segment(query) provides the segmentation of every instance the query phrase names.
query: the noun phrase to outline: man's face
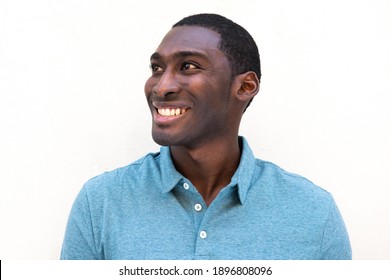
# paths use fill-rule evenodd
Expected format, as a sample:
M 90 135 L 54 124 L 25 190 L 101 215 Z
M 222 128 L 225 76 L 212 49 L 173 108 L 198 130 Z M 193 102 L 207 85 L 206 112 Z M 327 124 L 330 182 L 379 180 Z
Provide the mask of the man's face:
M 191 26 L 174 27 L 164 38 L 156 51 L 151 57 L 152 76 L 145 83 L 145 94 L 153 117 L 152 135 L 155 142 L 165 146 L 178 146 L 195 147 L 227 135 L 231 132 L 230 117 L 230 98 L 231 72 L 228 60 L 224 54 L 218 48 L 220 34 L 206 28 Z

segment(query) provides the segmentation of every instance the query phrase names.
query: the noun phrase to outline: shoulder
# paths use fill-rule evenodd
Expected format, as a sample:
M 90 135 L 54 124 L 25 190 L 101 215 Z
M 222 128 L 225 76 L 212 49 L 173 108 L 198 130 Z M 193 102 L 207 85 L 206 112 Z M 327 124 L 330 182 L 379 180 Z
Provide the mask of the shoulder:
M 333 197 L 328 191 L 314 183 L 310 180 L 300 175 L 293 173 L 287 171 L 275 164 L 270 162 L 259 159 L 256 159 L 256 171 L 253 179 L 262 185 L 275 195 L 281 198 L 284 200 L 289 199 L 293 201 L 298 199 L 301 203 L 304 201 L 314 203 L 322 202 L 329 206 L 333 203 Z
M 112 191 L 119 192 L 124 190 L 129 191 L 129 187 L 136 186 L 141 182 L 145 181 L 145 180 L 150 174 L 155 172 L 159 167 L 159 161 L 160 153 L 149 153 L 144 156 L 133 162 L 125 166 L 120 167 L 110 171 L 107 171 L 92 178 L 87 181 L 83 187 L 83 190 L 89 195 L 93 195 L 97 196 L 106 194 Z

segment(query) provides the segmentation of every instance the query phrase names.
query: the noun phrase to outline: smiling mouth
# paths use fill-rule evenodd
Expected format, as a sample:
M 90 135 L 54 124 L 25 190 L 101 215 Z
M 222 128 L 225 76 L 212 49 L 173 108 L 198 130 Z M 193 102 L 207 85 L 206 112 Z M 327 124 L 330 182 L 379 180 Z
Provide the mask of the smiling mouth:
M 189 110 L 189 108 L 156 108 L 158 114 L 165 117 L 171 117 L 178 116 L 183 114 Z

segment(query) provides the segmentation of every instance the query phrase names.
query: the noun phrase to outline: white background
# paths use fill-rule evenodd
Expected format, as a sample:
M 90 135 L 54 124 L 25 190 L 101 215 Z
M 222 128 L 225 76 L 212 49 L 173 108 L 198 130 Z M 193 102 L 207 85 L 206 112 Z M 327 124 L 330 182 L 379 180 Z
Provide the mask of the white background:
M 159 151 L 150 136 L 151 117 L 144 97 L 143 86 L 149 75 L 149 57 L 172 24 L 188 15 L 201 12 L 217 12 L 239 23 L 251 33 L 259 45 L 263 74 L 260 93 L 244 115 L 241 132 L 248 140 L 257 157 L 274 162 L 289 171 L 303 175 L 333 194 L 347 224 L 353 248 L 354 259 L 390 259 L 390 29 L 390 0 L 287 1 L 276 0 L 230 1 L 95 1 L 91 0 L 45 1 L 0 0 L 0 259 L 58 259 L 66 223 L 72 202 L 85 181 L 99 173 L 125 165 L 152 151 Z

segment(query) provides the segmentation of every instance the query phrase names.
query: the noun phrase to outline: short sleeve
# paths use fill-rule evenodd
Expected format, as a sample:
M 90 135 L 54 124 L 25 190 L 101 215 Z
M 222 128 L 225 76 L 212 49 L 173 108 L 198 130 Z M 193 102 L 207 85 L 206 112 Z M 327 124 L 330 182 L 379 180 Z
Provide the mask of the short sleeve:
M 72 207 L 68 220 L 64 239 L 62 247 L 60 259 L 65 260 L 90 260 L 99 259 L 96 248 L 91 216 L 87 192 L 85 186 L 78 195 Z
M 336 204 L 332 198 L 330 210 L 329 214 L 324 231 L 323 236 L 321 247 L 321 252 L 320 259 L 327 260 L 348 260 L 352 259 L 352 253 L 348 233 L 346 227 L 339 210 Z

